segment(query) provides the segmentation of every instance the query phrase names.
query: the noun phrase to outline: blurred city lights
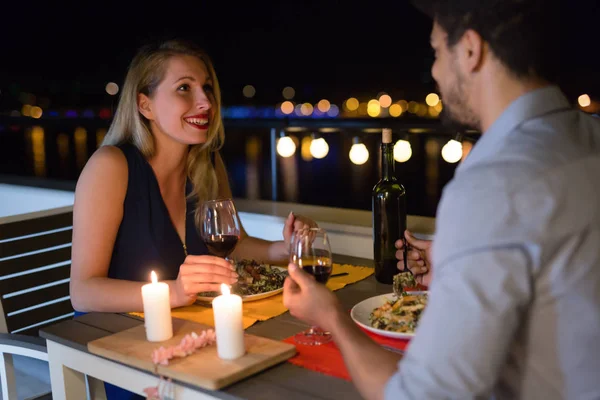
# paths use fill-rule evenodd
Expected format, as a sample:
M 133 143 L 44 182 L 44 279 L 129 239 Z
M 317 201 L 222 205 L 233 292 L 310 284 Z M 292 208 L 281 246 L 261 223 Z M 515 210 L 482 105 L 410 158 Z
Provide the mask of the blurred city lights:
M 294 110 L 294 104 L 290 101 L 286 101 L 281 104 L 281 112 L 286 115 L 292 114 Z
M 357 98 L 352 97 L 348 99 L 347 99 L 345 103 L 345 108 L 349 111 L 356 111 L 359 107 L 359 102 Z
M 327 111 L 327 115 L 330 117 L 337 117 L 339 114 L 339 109 L 337 105 L 333 104 L 331 104 L 329 110 Z
M 251 85 L 245 85 L 243 89 L 243 93 L 244 97 L 249 98 L 250 98 L 254 97 L 256 93 L 256 89 Z
M 287 100 L 289 100 L 293 99 L 295 95 L 295 91 L 294 88 L 288 86 L 283 89 L 282 92 L 283 97 Z
M 119 87 L 116 83 L 112 82 L 108 82 L 105 88 L 106 92 L 110 95 L 116 95 L 119 91 Z
M 427 95 L 425 100 L 426 104 L 432 107 L 436 106 L 439 102 L 440 101 L 439 96 L 435 93 L 431 93 Z
M 390 116 L 395 117 L 399 117 L 402 113 L 403 111 L 401 105 L 397 104 L 392 104 L 389 109 L 389 112 Z
M 325 113 L 328 111 L 329 111 L 331 105 L 329 101 L 325 99 L 323 99 L 319 101 L 317 105 L 318 110 L 324 113 Z
M 379 105 L 384 108 L 390 107 L 392 103 L 392 99 L 390 95 L 385 94 L 379 97 Z

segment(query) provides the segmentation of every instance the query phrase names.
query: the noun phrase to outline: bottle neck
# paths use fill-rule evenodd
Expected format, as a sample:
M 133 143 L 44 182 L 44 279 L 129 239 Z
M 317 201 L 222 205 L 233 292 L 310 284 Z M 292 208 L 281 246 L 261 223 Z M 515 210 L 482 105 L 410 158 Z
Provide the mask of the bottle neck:
M 384 143 L 381 145 L 382 153 L 382 178 L 385 180 L 395 180 L 395 164 L 393 156 L 393 145 L 389 143 Z

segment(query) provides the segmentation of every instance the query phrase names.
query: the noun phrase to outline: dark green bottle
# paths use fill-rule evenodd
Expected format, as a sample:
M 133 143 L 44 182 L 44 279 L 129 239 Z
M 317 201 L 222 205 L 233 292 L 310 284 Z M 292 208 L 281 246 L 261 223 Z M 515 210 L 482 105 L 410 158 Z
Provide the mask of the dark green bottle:
M 395 176 L 395 162 L 393 156 L 392 134 L 391 129 L 383 129 L 381 149 L 382 155 L 382 179 L 374 186 L 372 195 L 373 235 L 374 248 L 375 276 L 378 282 L 392 284 L 394 275 L 400 272 L 397 267 L 396 251 L 395 242 L 403 237 L 406 226 L 407 215 L 406 206 L 406 194 L 405 189 Z

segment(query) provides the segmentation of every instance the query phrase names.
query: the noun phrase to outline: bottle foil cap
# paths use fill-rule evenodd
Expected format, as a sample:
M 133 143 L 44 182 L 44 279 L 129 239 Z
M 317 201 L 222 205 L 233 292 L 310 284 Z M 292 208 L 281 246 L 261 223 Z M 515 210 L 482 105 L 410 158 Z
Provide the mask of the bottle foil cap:
M 392 130 L 389 128 L 384 128 L 382 131 L 382 143 L 391 143 L 392 141 Z

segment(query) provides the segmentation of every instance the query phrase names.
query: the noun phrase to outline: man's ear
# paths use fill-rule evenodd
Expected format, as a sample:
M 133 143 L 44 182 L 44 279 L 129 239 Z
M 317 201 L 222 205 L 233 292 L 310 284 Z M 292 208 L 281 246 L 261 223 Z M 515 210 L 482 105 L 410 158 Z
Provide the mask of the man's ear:
M 145 94 L 141 93 L 139 93 L 137 98 L 138 108 L 139 112 L 147 119 L 149 120 L 153 120 L 153 114 L 150 99 Z
M 482 66 L 487 51 L 487 46 L 481 35 L 472 29 L 465 30 L 465 32 L 457 45 L 456 45 L 460 52 L 460 58 L 462 66 L 464 67 L 467 73 L 477 72 Z

